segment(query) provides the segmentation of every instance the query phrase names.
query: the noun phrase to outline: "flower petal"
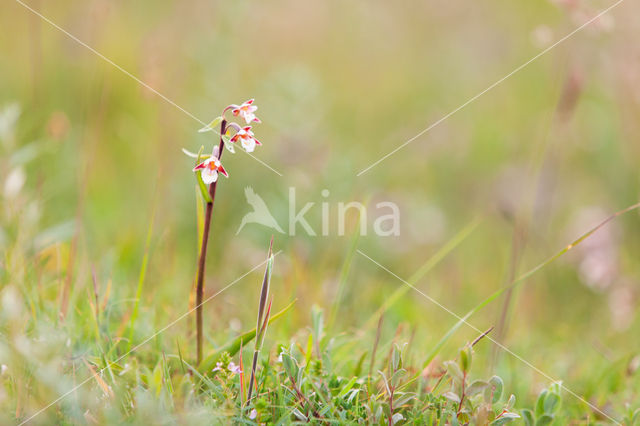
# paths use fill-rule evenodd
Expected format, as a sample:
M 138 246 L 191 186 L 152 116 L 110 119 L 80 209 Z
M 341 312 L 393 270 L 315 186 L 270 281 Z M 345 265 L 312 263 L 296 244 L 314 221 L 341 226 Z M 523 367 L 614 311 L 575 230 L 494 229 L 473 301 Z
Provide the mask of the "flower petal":
M 209 168 L 206 168 L 202 170 L 201 175 L 202 179 L 205 184 L 210 184 L 216 182 L 218 178 L 218 172 L 214 170 L 210 170 Z
M 251 138 L 243 138 L 241 142 L 242 143 L 242 147 L 244 148 L 246 152 L 253 152 L 255 148 L 255 139 Z

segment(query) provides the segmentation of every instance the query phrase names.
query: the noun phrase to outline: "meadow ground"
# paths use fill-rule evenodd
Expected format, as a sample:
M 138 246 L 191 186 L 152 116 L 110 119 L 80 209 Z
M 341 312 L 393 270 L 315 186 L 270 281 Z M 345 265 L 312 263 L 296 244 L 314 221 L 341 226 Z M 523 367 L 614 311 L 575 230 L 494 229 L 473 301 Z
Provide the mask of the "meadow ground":
M 0 11 L 0 424 L 250 424 L 254 423 L 497 424 L 640 424 L 640 217 L 637 206 L 640 195 L 640 83 L 639 6 L 636 1 L 564 0 L 532 2 L 341 2 L 77 1 L 5 0 Z M 218 177 L 203 279 L 202 361 L 198 364 L 196 311 L 197 279 L 208 192 L 199 188 L 194 160 L 180 150 L 208 155 L 219 142 L 217 132 L 197 132 L 225 107 L 254 97 L 261 123 L 251 123 L 260 145 L 247 156 L 239 139 L 221 160 L 230 177 Z M 251 377 L 255 347 L 258 351 L 254 381 Z M 224 117 L 247 124 L 229 110 Z M 273 256 L 267 256 L 273 234 Z

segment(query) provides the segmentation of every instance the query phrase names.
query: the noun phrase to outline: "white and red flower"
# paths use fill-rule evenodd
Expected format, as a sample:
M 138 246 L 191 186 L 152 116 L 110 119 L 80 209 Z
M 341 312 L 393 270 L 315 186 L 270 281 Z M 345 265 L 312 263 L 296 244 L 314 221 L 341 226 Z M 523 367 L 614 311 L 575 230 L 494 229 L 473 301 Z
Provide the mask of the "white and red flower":
M 239 141 L 246 152 L 253 152 L 256 145 L 262 145 L 254 136 L 254 134 L 251 130 L 251 126 L 246 126 L 246 127 L 239 129 L 235 135 L 230 139 L 231 142 L 236 143 Z
M 216 182 L 218 178 L 218 173 L 221 173 L 223 176 L 228 177 L 228 173 L 227 172 L 222 165 L 219 159 L 215 156 L 211 156 L 203 162 L 197 165 L 193 170 L 194 172 L 200 170 L 202 179 L 205 184 L 210 184 Z
M 246 122 L 248 124 L 254 121 L 260 123 L 261 121 L 255 116 L 255 112 L 258 108 L 257 106 L 253 105 L 254 99 L 251 99 L 238 106 L 233 104 L 232 114 L 235 116 L 239 116 L 243 118 Z

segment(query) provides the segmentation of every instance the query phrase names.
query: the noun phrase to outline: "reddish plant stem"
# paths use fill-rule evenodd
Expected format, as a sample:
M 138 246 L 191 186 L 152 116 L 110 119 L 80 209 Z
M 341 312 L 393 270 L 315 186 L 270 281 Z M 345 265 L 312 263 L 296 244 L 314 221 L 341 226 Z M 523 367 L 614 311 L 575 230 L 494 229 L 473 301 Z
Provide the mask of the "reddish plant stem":
M 200 253 L 198 267 L 196 294 L 196 318 L 197 340 L 197 365 L 199 365 L 203 357 L 203 313 L 202 308 L 204 292 L 204 279 L 207 249 L 213 208 L 218 180 L 209 185 L 209 192 L 211 201 L 207 202 L 204 221 L 204 226 Z M 225 134 L 227 122 L 223 119 L 220 126 L 220 141 L 218 155 L 218 159 L 221 158 L 224 148 L 224 141 L 222 137 Z
M 460 414 L 464 400 L 466 396 L 465 382 L 466 382 L 467 373 L 466 371 L 463 373 L 462 390 L 461 396 L 457 412 L 456 414 Z

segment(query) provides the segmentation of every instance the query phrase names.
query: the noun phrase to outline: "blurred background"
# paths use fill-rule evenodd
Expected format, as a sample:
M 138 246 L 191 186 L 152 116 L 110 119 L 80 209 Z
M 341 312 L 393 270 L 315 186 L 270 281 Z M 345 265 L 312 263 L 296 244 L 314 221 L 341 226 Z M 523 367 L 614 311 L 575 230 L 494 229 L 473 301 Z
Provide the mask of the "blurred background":
M 358 249 L 406 280 L 452 240 L 459 243 L 414 285 L 460 316 L 516 277 L 539 264 L 611 214 L 637 202 L 640 195 L 640 85 L 639 4 L 628 0 L 374 167 L 357 176 L 363 170 L 612 4 L 606 1 L 473 2 L 271 1 L 26 1 L 29 6 L 180 106 L 180 110 L 13 0 L 0 4 L 0 149 L 2 284 L 6 306 L 43 304 L 54 319 L 63 285 L 71 282 L 70 315 L 79 315 L 93 289 L 92 270 L 101 296 L 108 292 L 108 313 L 126 325 L 135 295 L 148 228 L 155 211 L 137 340 L 141 340 L 189 309 L 198 252 L 194 163 L 180 150 L 210 150 L 216 135 L 196 131 L 228 105 L 254 97 L 262 122 L 253 129 L 263 145 L 253 153 L 269 168 L 242 152 L 222 158 L 229 175 L 217 188 L 205 290 L 210 296 L 264 260 L 272 230 L 251 223 L 236 234 L 243 216 L 251 210 L 244 197 L 245 186 L 254 188 L 286 231 L 289 215 L 289 188 L 295 188 L 298 212 L 308 201 L 316 203 L 305 216 L 318 235 L 310 237 L 299 225 L 295 236 L 276 233 L 275 308 L 297 297 L 296 311 L 270 330 L 270 339 L 288 339 L 309 325 L 312 304 L 336 312 L 335 330 L 373 340 L 378 309 L 403 283 L 357 253 L 350 259 L 350 244 L 358 228 L 355 210 L 350 213 L 345 235 L 338 235 L 337 203 L 355 201 L 368 204 L 368 234 L 357 241 Z M 608 392 L 622 392 L 618 403 L 638 401 L 638 379 L 640 276 L 640 217 L 635 210 L 614 220 L 565 256 L 539 270 L 505 301 L 502 297 L 469 319 L 481 330 L 496 326 L 492 336 L 539 368 L 600 405 Z M 428 352 L 457 319 L 411 290 L 388 309 L 383 328 L 387 341 L 397 333 L 412 339 L 415 359 Z M 258 269 L 204 306 L 210 346 L 253 326 L 261 274 Z M 486 341 L 477 347 L 480 372 L 500 371 L 510 390 L 532 398 L 549 380 Z M 376 202 L 396 202 L 401 212 L 399 236 L 375 236 Z M 479 333 L 463 326 L 442 351 L 445 358 Z M 192 317 L 166 333 L 166 342 L 194 328 Z M 321 235 L 322 202 L 329 207 L 329 235 Z M 340 303 L 336 304 L 342 270 L 348 273 Z M 50 305 L 34 301 L 36 293 L 48 295 Z M 182 348 L 192 357 L 195 348 Z

